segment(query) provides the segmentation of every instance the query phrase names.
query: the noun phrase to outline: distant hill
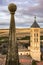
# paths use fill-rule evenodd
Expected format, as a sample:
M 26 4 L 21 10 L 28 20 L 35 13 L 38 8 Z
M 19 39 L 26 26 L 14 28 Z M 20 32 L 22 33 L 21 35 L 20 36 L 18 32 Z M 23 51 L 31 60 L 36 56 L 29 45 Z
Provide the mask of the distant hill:
M 22 29 L 17 28 L 16 31 L 16 35 L 17 37 L 21 37 L 24 36 L 22 37 L 29 36 L 30 36 L 30 28 L 20 28 Z M 9 34 L 9 29 L 0 29 L 0 36 L 8 36 Z M 40 35 L 43 36 L 43 28 L 40 28 Z

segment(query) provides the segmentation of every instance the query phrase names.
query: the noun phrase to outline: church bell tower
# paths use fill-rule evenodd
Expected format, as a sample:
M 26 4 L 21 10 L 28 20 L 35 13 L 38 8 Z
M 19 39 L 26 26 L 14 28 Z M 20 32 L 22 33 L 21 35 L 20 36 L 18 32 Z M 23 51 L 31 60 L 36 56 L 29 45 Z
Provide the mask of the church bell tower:
M 34 18 L 34 22 L 31 26 L 30 35 L 30 54 L 31 56 L 34 60 L 39 61 L 41 60 L 41 56 L 40 47 L 40 26 L 37 24 L 36 19 L 36 15 Z

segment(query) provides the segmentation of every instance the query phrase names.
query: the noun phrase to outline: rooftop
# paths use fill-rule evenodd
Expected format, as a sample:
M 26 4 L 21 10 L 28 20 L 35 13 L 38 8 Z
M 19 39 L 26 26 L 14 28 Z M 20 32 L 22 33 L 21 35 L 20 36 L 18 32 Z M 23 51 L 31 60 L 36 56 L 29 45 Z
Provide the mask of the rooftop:
M 36 16 L 33 18 L 35 19 L 33 24 L 30 26 L 33 28 L 40 28 L 40 27 L 36 21 Z

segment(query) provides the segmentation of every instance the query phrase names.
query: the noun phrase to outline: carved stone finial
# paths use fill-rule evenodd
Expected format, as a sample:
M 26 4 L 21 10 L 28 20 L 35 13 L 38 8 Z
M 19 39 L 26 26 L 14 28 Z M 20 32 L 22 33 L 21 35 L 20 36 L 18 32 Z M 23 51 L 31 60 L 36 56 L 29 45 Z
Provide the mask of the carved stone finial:
M 13 13 L 16 11 L 17 7 L 15 4 L 11 3 L 12 4 L 9 4 L 8 8 L 10 12 L 14 12 Z

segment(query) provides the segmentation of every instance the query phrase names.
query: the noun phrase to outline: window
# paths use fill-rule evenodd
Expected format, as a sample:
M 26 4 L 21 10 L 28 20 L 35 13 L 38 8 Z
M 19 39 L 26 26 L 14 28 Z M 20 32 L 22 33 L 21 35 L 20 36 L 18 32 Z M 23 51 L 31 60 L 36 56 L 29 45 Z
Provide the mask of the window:
M 34 35 L 35 37 L 35 34 Z
M 38 33 L 34 33 L 34 36 L 37 37 L 38 37 Z
M 22 54 L 23 53 L 19 54 L 22 55 Z
M 38 34 L 37 32 L 37 36 L 38 38 Z
M 38 42 L 38 38 L 34 38 L 34 42 Z
M 37 41 L 38 43 L 38 39 L 37 37 Z
M 36 42 L 35 39 L 34 37 L 34 42 Z

